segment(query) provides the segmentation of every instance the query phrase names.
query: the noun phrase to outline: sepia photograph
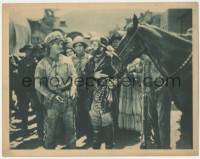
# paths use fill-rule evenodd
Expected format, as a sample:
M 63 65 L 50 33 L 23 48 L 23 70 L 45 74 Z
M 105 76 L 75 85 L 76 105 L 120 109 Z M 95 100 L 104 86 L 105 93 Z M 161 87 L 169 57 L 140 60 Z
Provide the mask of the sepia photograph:
M 3 38 L 2 42 L 3 82 L 2 88 L 3 96 L 2 112 L 3 118 L 3 156 L 93 156 L 135 156 L 168 155 L 183 156 L 199 155 L 199 123 L 198 90 L 198 3 L 192 2 L 160 3 L 156 2 L 148 3 L 103 3 L 12 4 L 2 4 L 3 14 Z

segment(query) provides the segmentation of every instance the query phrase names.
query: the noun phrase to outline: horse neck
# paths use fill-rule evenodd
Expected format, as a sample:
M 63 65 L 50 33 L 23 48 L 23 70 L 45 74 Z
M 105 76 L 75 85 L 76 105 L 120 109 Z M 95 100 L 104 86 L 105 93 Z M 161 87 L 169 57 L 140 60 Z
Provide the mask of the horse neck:
M 173 36 L 165 32 L 157 32 L 159 31 L 154 32 L 150 32 L 148 29 L 145 33 L 143 30 L 143 34 L 141 36 L 143 40 L 143 43 L 147 49 L 148 55 L 152 60 L 154 62 L 158 69 L 164 76 L 172 74 L 176 69 L 178 69 L 189 56 L 192 50 L 192 47 L 191 43 Z

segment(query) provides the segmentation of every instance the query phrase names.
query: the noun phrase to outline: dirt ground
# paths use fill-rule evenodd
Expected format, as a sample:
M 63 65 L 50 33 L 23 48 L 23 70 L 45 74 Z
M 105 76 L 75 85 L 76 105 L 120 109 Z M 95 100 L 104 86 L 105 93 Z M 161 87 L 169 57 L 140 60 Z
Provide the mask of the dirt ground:
M 29 135 L 25 137 L 22 133 L 20 128 L 21 120 L 17 116 L 13 110 L 12 112 L 12 116 L 11 121 L 12 125 L 13 125 L 11 130 L 10 128 L 10 148 L 13 149 L 44 149 L 41 142 L 40 144 L 37 139 L 36 126 L 37 126 L 36 121 L 36 117 L 30 107 L 29 112 L 29 123 L 28 127 L 29 131 Z M 134 132 L 130 131 L 122 130 L 119 134 L 115 136 L 114 143 L 114 149 L 140 149 L 140 139 Z M 179 144 L 177 144 L 177 140 L 180 143 L 179 139 L 180 133 L 180 126 L 178 121 L 180 120 L 181 112 L 176 109 L 172 106 L 171 117 L 171 149 L 187 148 L 187 142 L 189 141 L 183 141 Z M 90 142 L 86 142 L 86 136 L 83 136 L 77 140 L 77 149 L 92 149 L 92 143 Z M 65 146 L 62 137 L 58 137 L 57 141 L 57 145 L 56 149 L 61 149 Z M 102 144 L 101 148 L 103 149 L 105 148 L 105 144 Z

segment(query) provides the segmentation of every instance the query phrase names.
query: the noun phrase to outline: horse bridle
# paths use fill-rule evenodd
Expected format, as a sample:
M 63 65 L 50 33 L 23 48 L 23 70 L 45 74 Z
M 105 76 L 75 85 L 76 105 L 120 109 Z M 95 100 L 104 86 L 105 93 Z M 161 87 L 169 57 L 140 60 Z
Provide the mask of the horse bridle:
M 192 57 L 192 52 L 185 61 L 171 74 L 166 76 L 171 77 L 175 75 L 183 69 L 188 63 L 191 59 Z M 120 52 L 120 55 L 122 51 L 123 52 L 129 44 L 135 35 L 138 29 L 138 27 L 135 32 L 129 40 L 124 47 Z M 166 80 L 163 85 L 157 88 L 154 92 L 158 92 L 159 91 L 165 86 L 166 82 Z M 131 49 L 132 49 L 135 47 L 133 46 Z M 122 66 L 125 67 L 125 65 Z
M 124 51 L 127 46 L 131 41 L 135 35 L 138 29 L 138 27 L 136 30 L 129 40 L 125 45 L 121 51 L 120 51 L 119 55 Z M 134 48 L 133 46 L 132 48 Z

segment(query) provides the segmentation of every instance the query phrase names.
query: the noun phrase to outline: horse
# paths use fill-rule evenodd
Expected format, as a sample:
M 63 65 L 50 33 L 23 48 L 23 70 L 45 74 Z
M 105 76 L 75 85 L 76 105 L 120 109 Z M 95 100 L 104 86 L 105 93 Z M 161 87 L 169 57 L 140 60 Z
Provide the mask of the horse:
M 122 39 L 116 51 L 120 58 L 122 62 L 121 69 L 125 67 L 137 57 L 141 56 L 142 54 L 146 54 L 152 61 L 164 78 L 176 78 L 178 77 L 180 81 L 179 86 L 173 86 L 173 82 L 168 86 L 173 100 L 176 106 L 182 113 L 181 122 L 185 125 L 190 143 L 192 148 L 193 142 L 193 130 L 192 111 L 193 113 L 192 104 L 192 43 L 189 41 L 173 35 L 155 26 L 150 25 L 146 24 L 140 24 L 136 15 L 135 14 L 131 23 L 127 29 L 127 33 Z M 167 86 L 163 84 L 159 89 L 165 86 Z

